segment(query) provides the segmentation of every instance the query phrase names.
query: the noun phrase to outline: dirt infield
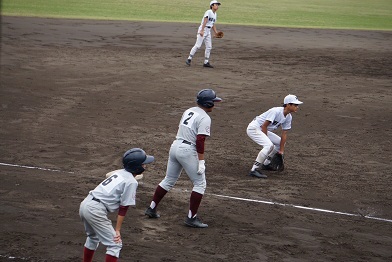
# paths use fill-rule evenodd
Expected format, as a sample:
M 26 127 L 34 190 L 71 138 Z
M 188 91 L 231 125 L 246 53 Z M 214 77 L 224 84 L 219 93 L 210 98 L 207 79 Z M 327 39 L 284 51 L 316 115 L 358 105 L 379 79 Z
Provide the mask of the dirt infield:
M 197 53 L 190 68 L 184 63 L 195 40 L 197 24 L 97 21 L 2 17 L 0 112 L 1 133 L 0 160 L 0 261 L 80 261 L 85 237 L 78 211 L 80 202 L 103 178 L 106 173 L 120 167 L 121 153 L 132 147 L 141 147 L 156 157 L 156 162 L 150 165 L 138 190 L 137 206 L 129 210 L 122 229 L 124 245 L 120 261 L 392 261 L 392 171 L 391 167 L 392 115 L 392 32 L 242 27 L 216 24 L 225 34 L 225 39 L 214 39 L 211 59 L 214 69 L 202 68 L 204 48 Z M 197 91 L 204 88 L 214 88 L 223 100 L 212 113 L 212 136 L 206 141 L 207 190 L 199 211 L 200 218 L 210 226 L 206 231 L 184 227 L 183 221 L 187 213 L 191 185 L 185 174 L 160 204 L 159 211 L 162 216 L 159 220 L 148 220 L 143 214 L 158 183 L 164 176 L 169 147 L 176 134 L 179 119 L 183 111 L 194 104 Z M 246 176 L 259 149 L 246 135 L 246 125 L 257 115 L 273 106 L 281 105 L 284 95 L 295 93 L 304 103 L 293 117 L 293 129 L 289 132 L 285 155 L 286 169 L 283 173 L 268 172 L 269 179 L 259 180 Z M 101 245 L 95 255 L 95 261 L 103 261 L 105 249 Z M 347 213 L 343 214 L 323 212 L 315 208 Z M 363 216 L 382 218 L 390 221 L 370 219 Z M 268 201 L 287 205 L 270 205 Z M 225 198 L 218 195 L 242 198 Z

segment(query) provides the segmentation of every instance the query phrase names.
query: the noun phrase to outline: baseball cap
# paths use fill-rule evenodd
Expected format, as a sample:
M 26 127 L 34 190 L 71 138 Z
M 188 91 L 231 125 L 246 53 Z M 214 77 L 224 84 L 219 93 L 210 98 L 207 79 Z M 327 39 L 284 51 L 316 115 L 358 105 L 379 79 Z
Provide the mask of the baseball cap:
M 210 2 L 210 6 L 213 6 L 211 5 L 215 4 L 221 5 L 221 3 L 215 0 L 214 0 Z
M 303 104 L 303 102 L 299 101 L 297 97 L 297 96 L 291 94 L 287 95 L 284 99 L 284 104 Z

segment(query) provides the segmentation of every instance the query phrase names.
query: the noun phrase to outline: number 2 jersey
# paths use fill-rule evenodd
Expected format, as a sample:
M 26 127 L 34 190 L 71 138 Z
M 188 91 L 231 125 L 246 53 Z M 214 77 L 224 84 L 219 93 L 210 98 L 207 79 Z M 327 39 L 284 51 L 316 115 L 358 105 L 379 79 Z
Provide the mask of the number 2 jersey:
M 90 191 L 90 194 L 94 197 L 100 200 L 106 207 L 109 212 L 114 212 L 118 210 L 120 205 L 125 206 L 135 205 L 136 193 L 138 183 L 133 174 L 129 172 L 124 169 L 120 169 L 114 173 L 97 186 L 94 190 Z
M 192 107 L 185 111 L 183 114 L 179 124 L 179 128 L 175 139 L 181 140 L 185 140 L 190 142 L 195 145 L 196 143 L 196 136 L 200 134 L 203 135 L 210 136 L 210 132 L 211 120 L 210 116 L 200 107 Z

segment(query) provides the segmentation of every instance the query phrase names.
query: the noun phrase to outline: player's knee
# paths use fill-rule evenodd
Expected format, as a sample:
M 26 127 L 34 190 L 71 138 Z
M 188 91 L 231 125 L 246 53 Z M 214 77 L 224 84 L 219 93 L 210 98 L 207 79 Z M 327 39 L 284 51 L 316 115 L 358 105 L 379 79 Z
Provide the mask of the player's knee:
M 263 150 L 267 155 L 271 153 L 273 151 L 274 147 L 273 143 L 271 141 L 271 143 L 264 147 Z
M 95 235 L 93 236 L 88 236 L 85 243 L 85 247 L 91 250 L 95 250 L 97 249 L 99 244 L 99 240 L 97 236 Z
M 118 243 L 116 243 L 112 245 L 108 246 L 107 245 L 107 249 L 106 254 L 119 258 L 121 249 L 122 249 L 122 242 Z
M 194 185 L 193 190 L 194 191 L 200 194 L 204 195 L 206 188 L 207 184 L 206 186 L 206 181 L 203 181 L 205 182 L 199 183 Z
M 161 183 L 158 185 L 164 189 L 164 190 L 169 191 L 173 188 L 173 185 L 170 185 L 166 183 L 165 184 Z

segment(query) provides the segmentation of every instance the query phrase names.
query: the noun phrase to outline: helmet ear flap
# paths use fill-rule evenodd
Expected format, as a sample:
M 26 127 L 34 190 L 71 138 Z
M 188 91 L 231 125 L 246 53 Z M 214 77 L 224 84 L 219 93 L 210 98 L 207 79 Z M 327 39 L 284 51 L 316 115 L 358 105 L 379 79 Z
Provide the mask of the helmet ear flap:
M 203 105 L 202 106 L 207 108 L 211 108 L 214 107 L 214 102 L 210 101 L 203 103 Z
M 130 166 L 128 165 L 124 167 L 127 171 L 135 175 L 137 175 L 143 173 L 145 170 L 142 165 L 138 166 Z

